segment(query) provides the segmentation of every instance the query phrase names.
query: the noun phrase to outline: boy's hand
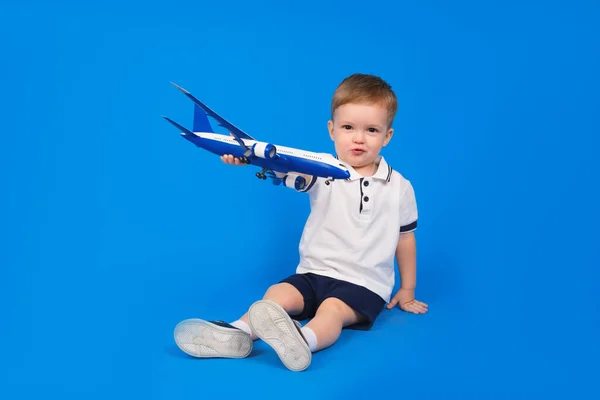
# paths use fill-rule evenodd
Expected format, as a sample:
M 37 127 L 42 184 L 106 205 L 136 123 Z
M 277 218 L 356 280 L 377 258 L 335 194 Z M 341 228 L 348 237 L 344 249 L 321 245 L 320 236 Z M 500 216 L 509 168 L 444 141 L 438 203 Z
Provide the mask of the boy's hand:
M 222 161 L 227 164 L 235 165 L 239 166 L 246 165 L 246 164 L 241 162 L 239 158 L 235 157 L 232 155 L 222 155 L 221 158 Z
M 428 305 L 422 302 L 418 301 L 414 299 L 414 289 L 400 288 L 387 306 L 387 309 L 391 309 L 397 304 L 401 309 L 405 311 L 410 312 L 417 314 L 425 314 L 428 310 Z
M 234 156 L 232 155 L 222 155 L 221 158 L 222 161 L 227 164 L 242 166 L 240 165 L 246 165 L 246 164 L 241 162 L 239 158 L 232 157 Z M 231 132 L 230 134 L 233 138 L 233 134 Z

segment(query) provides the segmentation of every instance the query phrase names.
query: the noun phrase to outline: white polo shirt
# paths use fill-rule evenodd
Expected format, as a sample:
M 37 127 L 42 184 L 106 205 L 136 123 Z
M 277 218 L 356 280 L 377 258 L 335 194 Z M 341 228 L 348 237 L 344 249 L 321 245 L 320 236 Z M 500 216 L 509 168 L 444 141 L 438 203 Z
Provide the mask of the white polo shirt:
M 394 260 L 400 233 L 410 232 L 416 229 L 418 216 L 414 191 L 410 182 L 387 164 L 384 158 L 380 156 L 375 174 L 370 177 L 362 177 L 353 168 L 346 164 L 351 174 L 349 180 L 336 180 L 327 185 L 324 178 L 313 178 L 304 191 L 308 192 L 310 199 L 311 211 L 302 234 L 299 246 L 300 260 L 296 273 L 312 273 L 343 280 L 365 287 L 389 302 L 395 282 Z

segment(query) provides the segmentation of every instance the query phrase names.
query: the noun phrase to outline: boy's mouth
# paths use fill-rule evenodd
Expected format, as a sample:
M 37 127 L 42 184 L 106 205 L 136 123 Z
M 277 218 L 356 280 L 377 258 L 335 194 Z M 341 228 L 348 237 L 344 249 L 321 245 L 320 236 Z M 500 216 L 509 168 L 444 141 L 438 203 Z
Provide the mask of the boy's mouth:
M 351 149 L 352 154 L 355 155 L 359 155 L 364 153 L 365 151 L 365 150 L 357 148 L 353 149 Z

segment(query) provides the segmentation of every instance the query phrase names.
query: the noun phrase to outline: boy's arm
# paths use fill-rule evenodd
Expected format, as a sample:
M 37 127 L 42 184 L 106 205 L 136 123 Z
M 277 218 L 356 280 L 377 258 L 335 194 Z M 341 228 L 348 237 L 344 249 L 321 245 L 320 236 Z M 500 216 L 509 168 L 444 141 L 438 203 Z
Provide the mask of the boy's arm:
M 400 234 L 396 251 L 396 258 L 398 265 L 399 273 L 401 277 L 401 286 L 399 290 L 391 300 L 386 308 L 391 309 L 397 305 L 403 310 L 417 314 L 427 313 L 428 309 L 428 304 L 416 300 L 414 296 L 416 285 L 416 239 L 413 231 Z
M 416 238 L 414 232 L 408 232 L 410 233 L 400 234 L 400 235 L 396 251 L 396 257 L 401 278 L 401 288 L 414 291 L 416 284 Z

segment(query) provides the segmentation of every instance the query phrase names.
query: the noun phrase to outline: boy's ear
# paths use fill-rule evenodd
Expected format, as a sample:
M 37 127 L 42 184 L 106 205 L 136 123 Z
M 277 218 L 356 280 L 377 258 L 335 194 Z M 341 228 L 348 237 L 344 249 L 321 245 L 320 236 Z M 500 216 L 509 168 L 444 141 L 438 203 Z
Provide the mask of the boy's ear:
M 386 146 L 390 141 L 393 135 L 394 131 L 394 129 L 392 128 L 388 129 L 388 130 L 384 139 L 383 146 Z
M 333 121 L 331 120 L 329 120 L 327 124 L 327 125 L 331 140 L 334 140 L 333 127 L 334 129 Z

